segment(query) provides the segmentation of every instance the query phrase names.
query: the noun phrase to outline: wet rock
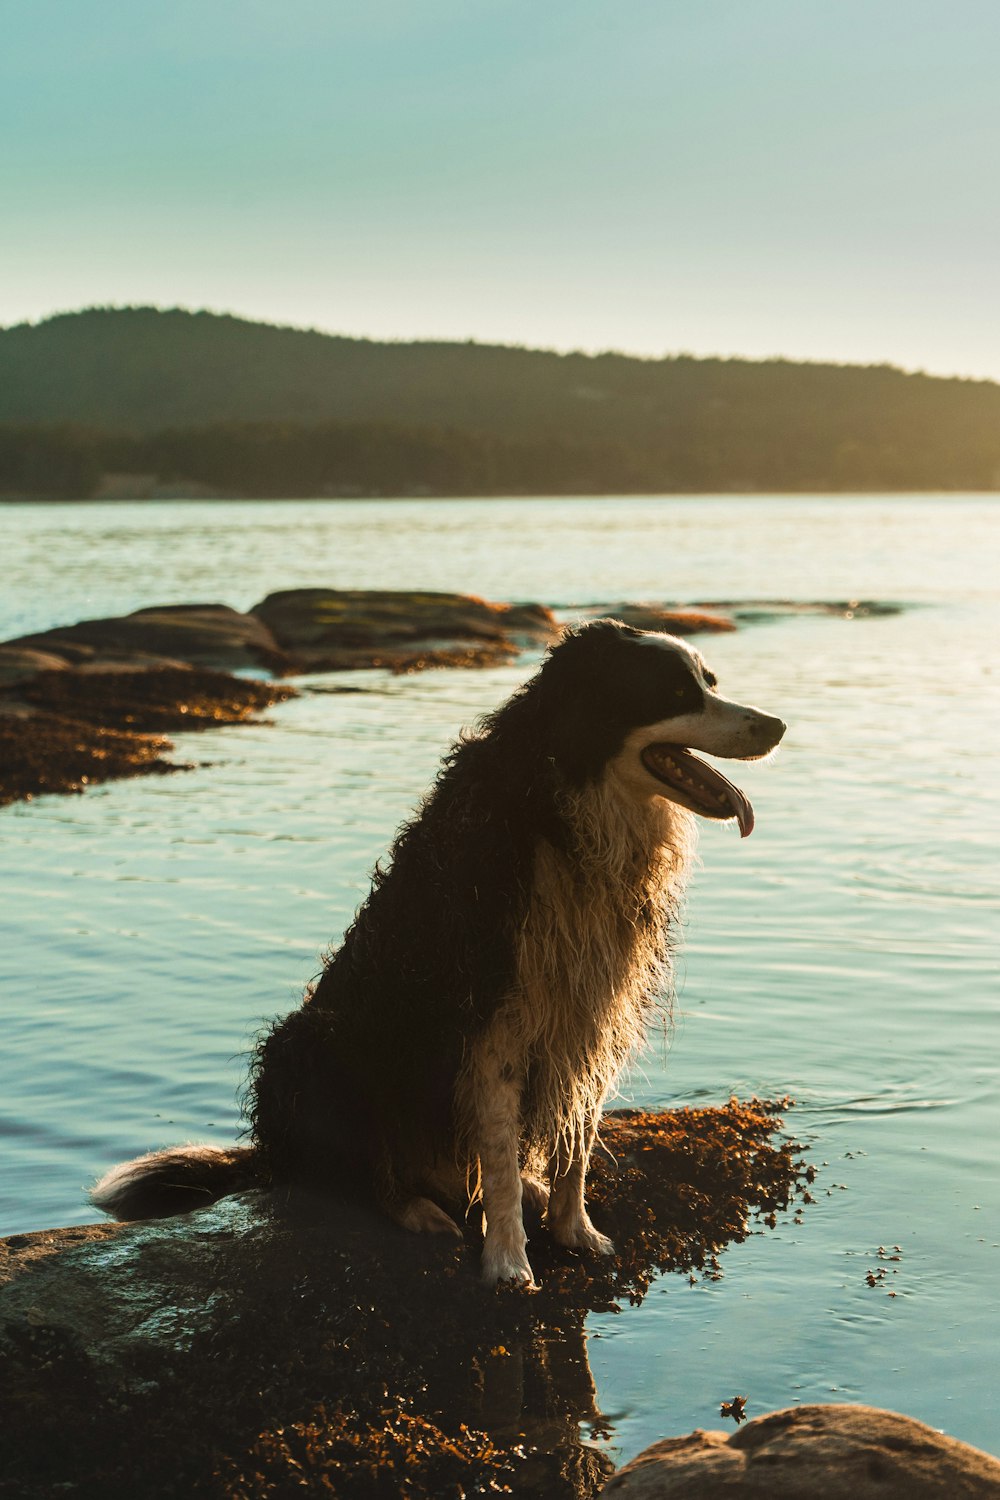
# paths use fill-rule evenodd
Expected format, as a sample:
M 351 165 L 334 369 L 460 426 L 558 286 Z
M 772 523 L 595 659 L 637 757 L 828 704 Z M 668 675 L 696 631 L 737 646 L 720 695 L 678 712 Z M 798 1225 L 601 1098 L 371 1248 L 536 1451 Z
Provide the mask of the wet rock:
M 29 705 L 0 701 L 0 806 L 47 793 L 81 792 L 88 786 L 111 780 L 170 772 L 182 768 L 163 758 L 172 745 L 163 736 L 130 734 L 68 720 L 32 709 Z
M 173 666 L 146 670 L 82 668 L 44 671 L 0 690 L 0 806 L 46 793 L 77 792 L 97 783 L 187 768 L 164 758 L 173 747 L 164 734 L 245 722 L 269 706 L 295 695 L 290 687 L 235 678 L 223 673 Z
M 892 616 L 902 613 L 907 606 L 896 602 L 854 599 L 839 601 L 760 600 L 756 601 L 713 601 L 700 604 L 698 608 L 727 611 L 738 623 L 751 623 L 764 622 L 789 616 L 808 615 L 822 615 L 853 619 Z
M 18 697 L 27 704 L 78 722 L 141 733 L 187 731 L 246 722 L 270 706 L 295 696 L 295 690 L 289 686 L 234 677 L 222 672 L 196 669 L 181 665 L 139 670 L 84 667 L 74 671 L 45 672 L 19 686 Z
M 86 1478 L 87 1494 L 263 1497 L 298 1492 L 335 1493 L 343 1500 L 371 1500 L 372 1495 L 537 1494 L 556 1500 L 593 1500 L 608 1475 L 608 1460 L 580 1442 L 580 1423 L 602 1424 L 586 1354 L 585 1313 L 640 1299 L 659 1266 L 716 1275 L 721 1246 L 750 1232 L 748 1217 L 770 1215 L 804 1194 L 804 1175 L 793 1143 L 779 1139 L 776 1106 L 734 1102 L 715 1110 L 611 1113 L 601 1125 L 608 1151 L 595 1159 L 591 1197 L 595 1220 L 614 1235 L 620 1254 L 610 1265 L 558 1248 L 536 1223 L 532 1228 L 532 1260 L 543 1286 L 535 1296 L 486 1292 L 479 1280 L 480 1227 L 471 1221 L 467 1244 L 408 1234 L 360 1207 L 328 1196 L 248 1192 L 193 1213 L 155 1222 L 81 1226 L 0 1240 L 0 1485 L 22 1500 L 44 1500 Z
M 595 606 L 587 613 L 595 617 L 608 616 L 640 630 L 658 631 L 681 637 L 701 633 L 722 633 L 734 631 L 737 627 L 733 620 L 726 615 L 700 608 L 675 608 L 653 604 L 633 603 L 621 603 L 605 606 Z
M 0 645 L 0 687 L 28 679 L 43 671 L 61 670 L 68 665 L 66 658 L 50 651 L 15 645 Z
M 834 1404 L 796 1407 L 769 1414 L 732 1433 L 700 1431 L 654 1444 L 611 1478 L 603 1493 L 615 1500 L 714 1500 L 723 1495 L 734 1500 L 913 1500 L 995 1500 L 1000 1493 L 1000 1461 L 906 1416 L 866 1406 Z
M 421 665 L 488 665 L 513 657 L 521 646 L 546 644 L 558 638 L 559 628 L 552 613 L 542 605 L 498 605 L 472 596 L 433 592 L 382 590 L 340 590 L 312 588 L 280 591 L 269 595 L 251 611 L 266 624 L 280 648 L 297 662 L 301 671 L 320 672 L 382 666 L 397 670 L 412 670 Z
M 257 615 L 245 614 L 220 604 L 153 606 L 124 616 L 85 621 L 22 637 L 5 643 L 6 648 L 16 647 L 51 653 L 73 665 L 122 663 L 133 666 L 183 664 L 232 671 L 263 668 L 279 676 L 287 673 L 290 664 L 263 621 Z

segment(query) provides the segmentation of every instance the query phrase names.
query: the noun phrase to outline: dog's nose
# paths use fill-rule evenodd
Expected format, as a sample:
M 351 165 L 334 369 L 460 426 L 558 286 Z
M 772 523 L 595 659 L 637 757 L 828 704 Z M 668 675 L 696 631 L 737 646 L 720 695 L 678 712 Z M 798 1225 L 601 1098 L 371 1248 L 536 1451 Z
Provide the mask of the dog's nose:
M 751 723 L 751 728 L 754 741 L 760 746 L 760 753 L 766 753 L 775 748 L 782 738 L 786 730 L 786 724 L 778 718 L 764 713 L 758 709 L 754 711 Z
M 765 715 L 761 727 L 762 731 L 766 736 L 769 744 L 772 748 L 778 744 L 784 735 L 787 727 L 785 723 L 777 717 Z

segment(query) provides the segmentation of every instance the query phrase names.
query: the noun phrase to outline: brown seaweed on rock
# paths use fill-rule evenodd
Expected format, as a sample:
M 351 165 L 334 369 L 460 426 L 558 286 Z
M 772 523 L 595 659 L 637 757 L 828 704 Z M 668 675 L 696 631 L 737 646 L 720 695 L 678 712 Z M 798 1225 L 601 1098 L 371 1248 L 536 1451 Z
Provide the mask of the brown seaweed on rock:
M 618 1257 L 602 1263 L 556 1247 L 536 1224 L 531 1256 L 542 1285 L 537 1295 L 485 1291 L 478 1278 L 478 1226 L 471 1217 L 465 1246 L 404 1233 L 356 1206 L 316 1195 L 251 1193 L 172 1220 L 59 1231 L 0 1242 L 0 1375 L 0 1493 L 40 1500 L 86 1476 L 86 1495 L 208 1496 L 247 1500 L 297 1493 L 328 1493 L 350 1500 L 405 1496 L 411 1500 L 497 1494 L 588 1500 L 599 1492 L 610 1466 L 600 1447 L 580 1441 L 581 1422 L 596 1435 L 606 1430 L 586 1356 L 586 1314 L 640 1301 L 658 1270 L 717 1276 L 723 1248 L 807 1198 L 810 1175 L 793 1143 L 780 1137 L 779 1105 L 733 1100 L 717 1109 L 612 1112 L 605 1118 L 592 1176 L 593 1217 L 617 1241 Z
M 179 666 L 137 670 L 92 670 L 43 672 L 19 688 L 20 699 L 41 709 L 74 720 L 135 733 L 155 733 L 213 728 L 247 721 L 266 708 L 296 695 L 291 687 L 232 676 L 224 672 Z
M 107 781 L 186 768 L 163 758 L 173 747 L 165 733 L 246 722 L 266 707 L 295 695 L 290 687 L 232 677 L 225 673 L 173 666 L 147 669 L 43 671 L 0 692 L 0 806 L 46 793 L 73 792 Z
M 18 706 L 0 703 L 0 806 L 48 793 L 77 792 L 106 781 L 142 775 L 167 773 L 182 768 L 162 758 L 171 747 L 169 740 L 162 736 L 126 733 L 67 720 L 50 714 L 16 710 Z

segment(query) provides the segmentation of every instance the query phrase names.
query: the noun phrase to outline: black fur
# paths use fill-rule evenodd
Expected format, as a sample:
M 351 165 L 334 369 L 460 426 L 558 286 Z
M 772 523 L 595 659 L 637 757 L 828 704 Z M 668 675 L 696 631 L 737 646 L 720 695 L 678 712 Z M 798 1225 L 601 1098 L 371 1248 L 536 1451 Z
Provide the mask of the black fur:
M 375 1193 L 387 1206 L 406 1195 L 410 1165 L 448 1156 L 453 1144 L 453 1096 L 464 1051 L 509 992 L 514 976 L 514 939 L 528 908 L 537 842 L 543 837 L 567 853 L 571 835 L 560 814 L 560 793 L 597 779 L 633 727 L 701 708 L 703 691 L 684 657 L 643 645 L 641 633 L 614 621 L 599 621 L 567 633 L 532 679 L 452 749 L 419 813 L 400 830 L 386 864 L 376 868 L 370 894 L 301 1007 L 275 1025 L 257 1047 L 246 1098 L 255 1168 L 262 1182 L 306 1181 Z M 220 1162 L 216 1195 L 234 1191 Z
M 604 620 L 568 634 L 527 684 L 453 748 L 419 814 L 400 831 L 385 867 L 376 868 L 371 892 L 303 1007 L 278 1023 L 259 1049 L 249 1092 L 253 1139 L 270 1178 L 376 1184 L 383 1198 L 406 1189 L 407 1166 L 448 1154 L 453 1142 L 451 1108 L 464 1048 L 495 1011 L 513 982 L 513 940 L 529 901 L 534 853 L 540 836 L 562 847 L 569 836 L 558 811 L 559 791 L 597 778 L 634 726 L 702 707 L 702 691 L 683 658 L 637 645 L 638 631 Z

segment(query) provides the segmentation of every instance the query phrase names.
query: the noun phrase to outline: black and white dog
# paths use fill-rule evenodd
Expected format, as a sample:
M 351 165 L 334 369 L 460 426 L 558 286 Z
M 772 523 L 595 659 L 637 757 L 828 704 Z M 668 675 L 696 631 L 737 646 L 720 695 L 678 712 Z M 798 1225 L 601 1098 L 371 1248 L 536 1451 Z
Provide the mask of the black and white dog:
M 253 1185 L 301 1182 L 370 1196 L 408 1230 L 459 1234 L 456 1217 L 480 1195 L 485 1213 L 484 1280 L 533 1285 L 521 1207 L 526 1197 L 545 1213 L 549 1232 L 562 1245 L 607 1255 L 614 1247 L 590 1222 L 583 1194 L 602 1101 L 645 1036 L 646 1023 L 669 989 L 670 931 L 692 845 L 694 815 L 737 820 L 743 837 L 753 829 L 753 810 L 744 794 L 691 750 L 737 759 L 758 759 L 774 749 L 786 729 L 780 719 L 724 699 L 700 655 L 680 640 L 601 620 L 565 634 L 533 678 L 454 747 L 416 818 L 403 827 L 363 906 L 301 1007 L 275 1025 L 258 1047 L 249 1085 L 250 1145 L 225 1149 L 194 1145 L 153 1153 L 109 1171 L 92 1193 L 94 1204 L 121 1219 L 177 1213 Z

